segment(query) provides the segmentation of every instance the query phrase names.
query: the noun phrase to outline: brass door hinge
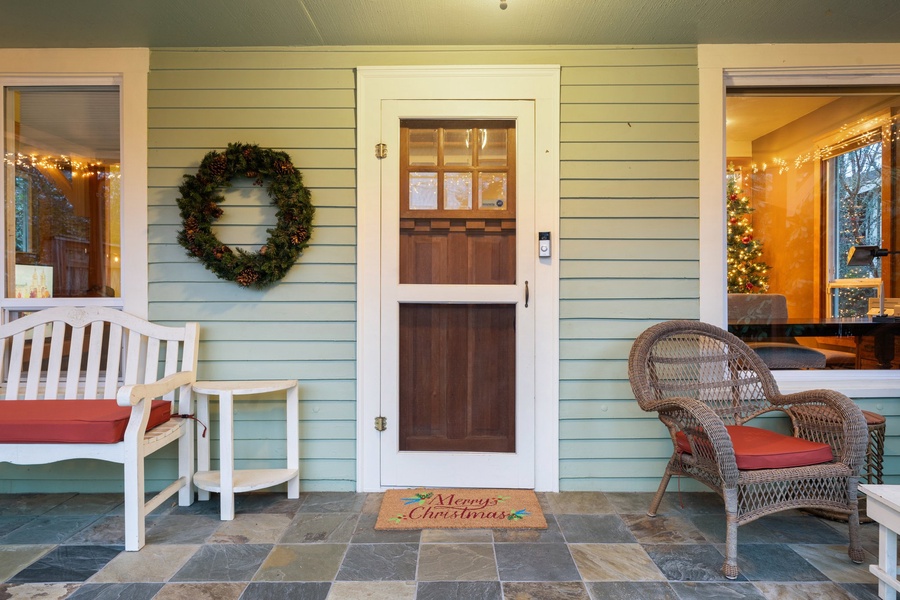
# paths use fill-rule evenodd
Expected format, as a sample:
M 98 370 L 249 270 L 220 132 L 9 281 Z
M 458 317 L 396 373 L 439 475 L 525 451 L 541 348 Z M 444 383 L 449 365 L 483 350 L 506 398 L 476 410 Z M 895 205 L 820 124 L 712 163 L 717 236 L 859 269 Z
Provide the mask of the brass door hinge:
M 386 431 L 386 417 L 380 416 L 375 418 L 375 429 L 380 432 Z
M 377 159 L 382 159 L 386 158 L 387 154 L 387 145 L 384 143 L 378 143 L 375 147 L 375 155 Z

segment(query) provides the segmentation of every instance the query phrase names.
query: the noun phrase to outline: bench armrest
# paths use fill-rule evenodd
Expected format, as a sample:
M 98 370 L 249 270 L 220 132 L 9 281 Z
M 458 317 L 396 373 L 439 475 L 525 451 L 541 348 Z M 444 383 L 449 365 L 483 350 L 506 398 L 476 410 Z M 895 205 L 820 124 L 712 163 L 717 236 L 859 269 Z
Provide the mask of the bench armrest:
M 117 394 L 117 404 L 125 407 L 136 405 L 144 400 L 158 398 L 184 385 L 192 384 L 196 379 L 194 371 L 179 371 L 152 383 L 126 385 L 120 388 Z

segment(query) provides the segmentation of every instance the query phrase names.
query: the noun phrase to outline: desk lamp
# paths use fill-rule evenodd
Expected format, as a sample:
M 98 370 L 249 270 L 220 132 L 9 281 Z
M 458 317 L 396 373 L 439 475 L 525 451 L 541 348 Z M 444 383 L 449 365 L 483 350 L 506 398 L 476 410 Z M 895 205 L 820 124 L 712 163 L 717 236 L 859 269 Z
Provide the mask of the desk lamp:
M 871 264 L 875 258 L 879 258 L 893 254 L 900 253 L 900 251 L 892 251 L 872 245 L 861 245 L 857 246 L 852 246 L 849 250 L 847 260 L 847 266 L 867 266 Z M 884 285 L 882 277 L 879 284 L 879 314 L 872 317 L 872 320 L 878 322 L 895 322 L 897 318 L 885 315 L 884 302 Z

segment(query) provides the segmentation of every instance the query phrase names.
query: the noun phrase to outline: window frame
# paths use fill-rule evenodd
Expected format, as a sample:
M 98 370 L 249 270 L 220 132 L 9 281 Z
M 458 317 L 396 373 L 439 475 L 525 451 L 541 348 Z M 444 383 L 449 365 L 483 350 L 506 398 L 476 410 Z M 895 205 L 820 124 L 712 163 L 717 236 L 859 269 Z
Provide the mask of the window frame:
M 885 57 L 895 55 L 900 49 L 900 44 L 735 44 L 731 45 L 699 45 L 698 50 L 700 186 L 699 260 L 700 270 L 699 319 L 723 327 L 727 327 L 726 307 L 727 291 L 725 215 L 726 165 L 725 132 L 725 96 L 728 87 L 863 85 L 900 85 L 900 65 L 886 65 Z M 775 371 L 776 379 L 783 393 L 823 387 L 835 389 L 855 398 L 896 397 L 900 371 L 846 370 L 802 371 Z
M 149 63 L 149 49 L 0 49 L 0 91 L 5 99 L 6 87 L 88 85 L 114 85 L 119 86 L 121 171 L 123 175 L 121 191 L 121 298 L 68 298 L 26 299 L 6 298 L 5 286 L 0 299 L 0 321 L 6 322 L 11 312 L 37 310 L 54 306 L 76 306 L 99 305 L 114 307 L 144 318 L 148 318 L 148 179 L 147 172 L 148 134 L 147 103 Z M 4 260 L 0 260 L 0 280 L 6 281 L 5 247 L 3 248 Z M 0 189 L 6 190 L 6 168 L 0 170 Z M 0 228 L 6 232 L 5 211 L 0 211 Z

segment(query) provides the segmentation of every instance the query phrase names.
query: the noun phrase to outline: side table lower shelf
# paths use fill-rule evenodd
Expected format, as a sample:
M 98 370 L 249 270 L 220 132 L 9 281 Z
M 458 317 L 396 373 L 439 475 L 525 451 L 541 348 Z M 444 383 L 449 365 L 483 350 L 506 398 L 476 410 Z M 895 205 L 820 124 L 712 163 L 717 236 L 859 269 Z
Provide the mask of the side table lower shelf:
M 267 488 L 281 483 L 285 483 L 295 478 L 299 473 L 298 469 L 238 469 L 233 472 L 233 493 L 254 491 Z M 221 471 L 202 471 L 194 474 L 194 484 L 200 489 L 210 492 L 221 493 Z

